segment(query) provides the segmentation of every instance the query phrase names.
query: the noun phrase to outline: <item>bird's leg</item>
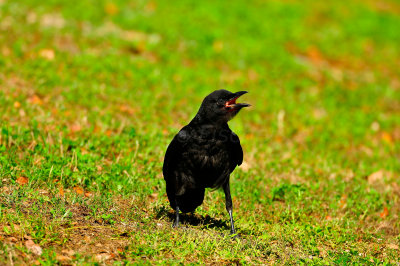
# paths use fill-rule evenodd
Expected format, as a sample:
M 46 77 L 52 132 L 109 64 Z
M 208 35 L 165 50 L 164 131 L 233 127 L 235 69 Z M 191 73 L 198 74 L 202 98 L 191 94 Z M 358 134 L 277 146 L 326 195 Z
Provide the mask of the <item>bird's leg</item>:
M 176 211 L 175 215 L 176 214 L 175 218 L 175 222 L 173 223 L 173 227 L 177 228 L 178 226 L 179 228 L 179 208 L 177 205 L 175 211 Z
M 226 202 L 226 209 L 229 214 L 230 218 L 231 228 L 231 234 L 235 234 L 236 233 L 235 229 L 234 224 L 232 213 L 232 200 L 230 192 L 230 190 L 229 179 L 224 185 L 224 190 Z

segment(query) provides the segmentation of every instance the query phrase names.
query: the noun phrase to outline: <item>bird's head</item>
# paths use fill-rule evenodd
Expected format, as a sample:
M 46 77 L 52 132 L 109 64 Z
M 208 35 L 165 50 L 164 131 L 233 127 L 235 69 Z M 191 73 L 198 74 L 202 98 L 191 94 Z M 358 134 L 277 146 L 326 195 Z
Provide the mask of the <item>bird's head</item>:
M 248 91 L 241 91 L 234 93 L 230 92 L 226 90 L 217 90 L 206 96 L 204 99 L 198 113 L 199 118 L 204 121 L 205 120 L 211 121 L 217 123 L 225 123 L 232 119 L 243 107 L 249 107 L 251 104 L 243 103 L 237 103 L 236 100 Z

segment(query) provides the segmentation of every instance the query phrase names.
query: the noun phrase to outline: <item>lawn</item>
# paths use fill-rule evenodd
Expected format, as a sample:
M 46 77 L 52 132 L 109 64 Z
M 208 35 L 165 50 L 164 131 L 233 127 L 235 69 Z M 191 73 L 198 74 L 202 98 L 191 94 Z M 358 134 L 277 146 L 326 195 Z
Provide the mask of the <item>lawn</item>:
M 336 264 L 395 264 L 400 262 L 400 3 L 394 0 L 309 1 L 243 1 L 165 1 L 159 0 L 119 1 L 0 0 L 0 264 L 198 264 Z M 171 228 L 173 213 L 168 204 L 161 168 L 166 147 L 173 137 L 196 113 L 203 98 L 215 89 L 250 92 L 241 99 L 253 105 L 240 113 L 229 125 L 240 137 L 244 152 L 244 163 L 230 175 L 234 217 L 239 237 L 231 238 L 223 191 L 207 191 L 204 204 L 193 214 L 184 215 L 181 228 Z

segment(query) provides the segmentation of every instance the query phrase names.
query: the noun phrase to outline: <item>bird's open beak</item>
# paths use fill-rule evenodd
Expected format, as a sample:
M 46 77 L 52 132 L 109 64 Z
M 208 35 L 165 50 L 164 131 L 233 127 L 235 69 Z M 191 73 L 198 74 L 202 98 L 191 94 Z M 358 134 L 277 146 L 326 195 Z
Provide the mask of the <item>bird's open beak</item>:
M 225 107 L 227 108 L 238 109 L 245 107 L 248 107 L 252 105 L 245 103 L 236 103 L 236 100 L 241 96 L 249 92 L 245 91 L 240 91 L 235 93 L 234 93 L 233 97 L 225 103 Z

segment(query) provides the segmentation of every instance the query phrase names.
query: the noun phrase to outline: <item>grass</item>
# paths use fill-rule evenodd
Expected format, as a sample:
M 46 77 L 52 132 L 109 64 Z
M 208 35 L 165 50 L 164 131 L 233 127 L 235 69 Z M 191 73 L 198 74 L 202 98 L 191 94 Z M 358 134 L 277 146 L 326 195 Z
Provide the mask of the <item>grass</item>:
M 396 1 L 333 1 L 325 3 L 312 1 L 201 1 L 71 1 L 1 0 L 0 6 L 0 264 L 89 264 L 93 263 L 122 264 L 194 263 L 239 264 L 399 264 L 400 158 L 400 30 L 400 4 Z M 241 140 L 245 155 L 244 164 L 231 175 L 235 219 L 240 238 L 232 239 L 227 235 L 229 223 L 222 191 L 207 192 L 205 202 L 194 215 L 184 215 L 184 227 L 177 229 L 171 228 L 172 213 L 167 202 L 161 169 L 165 149 L 175 133 L 193 117 L 206 94 L 221 88 L 233 91 L 248 90 L 245 101 L 252 104 L 252 108 L 242 111 L 230 124 Z

